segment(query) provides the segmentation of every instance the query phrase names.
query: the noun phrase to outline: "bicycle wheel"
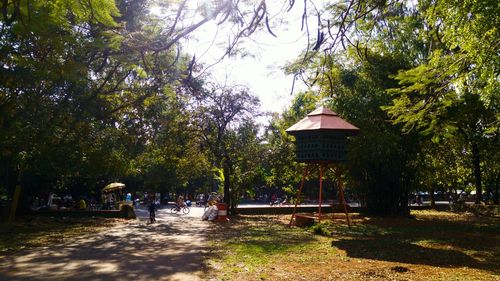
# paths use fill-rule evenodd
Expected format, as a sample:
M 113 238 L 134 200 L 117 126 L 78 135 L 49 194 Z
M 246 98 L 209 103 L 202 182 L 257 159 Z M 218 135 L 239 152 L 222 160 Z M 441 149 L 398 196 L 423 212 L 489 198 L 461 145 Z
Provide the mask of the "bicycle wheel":
M 176 207 L 172 207 L 171 212 L 173 214 L 177 214 L 178 211 L 179 213 L 179 209 Z
M 184 207 L 182 210 L 183 214 L 189 214 L 190 210 L 188 207 Z

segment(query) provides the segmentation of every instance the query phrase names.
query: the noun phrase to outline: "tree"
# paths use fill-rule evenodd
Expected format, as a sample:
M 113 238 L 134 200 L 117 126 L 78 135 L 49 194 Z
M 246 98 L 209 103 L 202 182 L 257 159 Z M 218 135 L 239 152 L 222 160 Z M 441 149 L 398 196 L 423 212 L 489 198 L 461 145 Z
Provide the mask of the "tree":
M 93 126 L 87 123 L 101 112 L 102 108 L 96 107 L 91 111 L 84 110 L 90 103 L 88 97 L 101 82 L 97 74 L 93 79 L 95 83 L 87 83 L 91 69 L 97 64 L 104 49 L 113 49 L 111 31 L 116 29 L 118 25 L 113 18 L 120 14 L 113 1 L 100 0 L 83 3 L 71 1 L 60 1 L 57 6 L 47 2 L 13 1 L 4 1 L 1 6 L 2 16 L 0 23 L 1 56 L 0 79 L 0 148 L 5 171 L 2 175 L 4 185 L 11 195 L 14 185 L 30 177 L 38 175 L 53 181 L 59 175 L 71 176 L 77 173 L 81 165 L 73 165 L 75 161 L 81 163 L 86 157 L 82 150 L 90 150 L 88 138 L 79 138 L 88 133 L 93 133 L 100 125 Z M 89 13 L 94 5 L 100 9 L 94 13 Z
M 0 78 L 0 148 L 2 160 L 1 186 L 7 189 L 10 197 L 17 180 L 34 192 L 40 189 L 35 178 L 44 179 L 46 185 L 64 187 L 70 180 L 64 179 L 87 178 L 95 184 L 137 174 L 137 167 L 131 168 L 129 163 L 147 151 L 155 150 L 150 145 L 156 136 L 155 127 L 159 122 L 164 122 L 166 115 L 154 103 L 166 99 L 169 94 L 194 92 L 201 82 L 189 78 L 189 59 L 170 49 L 155 51 L 137 48 L 137 37 L 144 43 L 149 43 L 164 35 L 162 30 L 153 27 L 158 18 L 148 16 L 148 0 L 123 1 L 94 0 L 83 3 L 77 1 L 37 2 L 23 1 L 4 1 L 0 6 L 2 13 L 0 24 L 1 57 Z
M 386 96 L 385 89 L 396 83 L 388 77 L 390 73 L 401 67 L 402 62 L 397 58 L 389 56 L 370 54 L 371 62 L 364 60 L 353 60 L 353 67 L 345 67 L 338 65 L 331 69 L 330 75 L 333 79 L 335 87 L 333 91 L 326 87 L 324 92 L 328 95 L 333 92 L 335 97 L 331 101 L 335 111 L 361 129 L 360 135 L 351 139 L 349 152 L 348 173 L 349 183 L 358 191 L 370 212 L 379 215 L 406 215 L 409 211 L 407 202 L 408 193 L 415 188 L 416 175 L 415 170 L 415 158 L 419 149 L 418 138 L 415 134 L 402 134 L 400 126 L 394 126 L 387 122 L 388 116 L 380 107 L 390 103 L 390 97 Z
M 259 127 L 254 121 L 246 118 L 236 130 L 230 130 L 227 145 L 231 161 L 227 162 L 233 164 L 229 167 L 232 174 L 230 175 L 230 197 L 231 209 L 235 209 L 241 197 L 246 194 L 252 194 L 256 186 L 261 186 L 263 182 L 261 171 L 264 154 L 265 156 L 264 148 L 258 135 Z
M 416 168 L 419 186 L 419 190 L 425 190 L 429 191 L 431 202 L 431 207 L 435 207 L 434 196 L 435 190 L 447 191 L 452 197 L 451 199 L 456 203 L 458 190 L 465 191 L 473 174 L 468 156 L 464 147 L 463 143 L 455 139 L 448 139 L 438 142 L 434 142 L 423 136 L 421 142 L 420 149 L 416 163 Z
M 231 181 L 235 170 L 237 160 L 231 152 L 231 146 L 234 142 L 240 127 L 246 124 L 256 116 L 258 106 L 259 102 L 257 98 L 251 95 L 245 87 L 239 86 L 211 85 L 202 96 L 197 101 L 196 112 L 194 116 L 193 124 L 201 142 L 202 147 L 210 151 L 210 158 L 213 165 L 223 170 L 224 180 L 224 202 L 231 206 L 231 196 L 233 185 Z
M 466 148 L 464 159 L 468 158 L 473 169 L 477 192 L 476 203 L 481 200 L 482 171 L 484 151 L 492 150 L 497 143 L 498 125 L 498 97 L 494 89 L 498 88 L 497 74 L 498 60 L 496 55 L 498 44 L 498 5 L 490 1 L 481 2 L 469 1 L 459 3 L 455 1 L 423 1 L 415 5 L 404 2 L 373 3 L 369 1 L 349 1 L 328 6 L 325 15 L 340 19 L 336 25 L 340 27 L 337 36 L 330 36 L 334 41 L 338 39 L 345 46 L 353 46 L 344 63 L 349 72 L 340 71 L 342 76 L 354 78 L 350 81 L 336 79 L 339 71 L 330 71 L 337 68 L 331 52 L 336 52 L 336 46 L 330 40 L 324 60 L 307 56 L 291 67 L 290 71 L 304 73 L 308 83 L 317 87 L 335 100 L 339 100 L 338 91 L 343 89 L 340 85 L 352 85 L 365 78 L 373 79 L 377 89 L 385 91 L 391 88 L 389 100 L 379 103 L 396 125 L 402 125 L 401 133 L 408 135 L 422 134 L 421 140 L 415 143 L 447 141 L 458 145 L 457 149 Z M 363 71 L 350 66 L 355 56 L 366 61 L 365 65 L 379 70 L 381 75 L 368 75 Z M 379 60 L 392 58 L 397 59 L 391 67 Z M 346 13 L 355 6 L 360 13 Z M 328 23 L 322 27 L 329 30 L 332 25 Z M 353 99 L 353 101 L 365 102 L 366 100 Z
M 399 86 L 390 91 L 394 96 L 394 104 L 385 108 L 393 118 L 395 123 L 403 124 L 406 131 L 414 129 L 428 135 L 434 135 L 435 141 L 441 137 L 462 139 L 466 143 L 474 171 L 476 190 L 476 204 L 482 200 L 482 177 L 481 166 L 483 151 L 489 150 L 484 144 L 493 144 L 486 139 L 496 139 L 499 124 L 497 87 L 498 83 L 497 74 L 499 61 L 496 54 L 499 42 L 498 24 L 500 20 L 498 16 L 499 6 L 493 1 L 467 1 L 459 3 L 455 1 L 430 1 L 417 6 L 423 15 L 429 35 L 435 44 L 430 45 L 428 55 L 423 62 L 410 69 L 401 72 L 395 77 L 399 82 Z
M 394 119 L 395 123 L 403 124 L 406 131 L 415 129 L 426 135 L 431 135 L 437 142 L 441 137 L 448 138 L 459 138 L 468 144 L 466 148 L 471 155 L 470 160 L 474 169 L 474 174 L 476 189 L 476 204 L 482 200 L 482 183 L 481 160 L 483 152 L 489 150 L 486 144 L 494 146 L 498 143 L 486 140 L 496 140 L 499 126 L 498 111 L 495 104 L 487 105 L 479 93 L 482 89 L 475 89 L 475 80 L 472 84 L 459 82 L 455 80 L 457 72 L 453 68 L 448 68 L 449 72 L 441 72 L 441 66 L 429 67 L 429 64 L 424 64 L 404 72 L 400 72 L 396 77 L 400 82 L 400 87 L 390 90 L 394 97 L 393 104 L 385 108 Z M 442 80 L 446 75 L 449 79 Z
M 296 184 L 300 181 L 300 164 L 296 162 L 293 140 L 293 137 L 286 132 L 286 130 L 316 108 L 319 101 L 318 96 L 311 92 L 299 92 L 294 98 L 291 105 L 280 115 L 274 114 L 271 119 L 269 124 L 266 129 L 264 137 L 266 141 L 266 157 L 263 158 L 262 166 L 264 177 L 266 187 L 275 190 L 280 190 L 291 196 L 295 195 Z

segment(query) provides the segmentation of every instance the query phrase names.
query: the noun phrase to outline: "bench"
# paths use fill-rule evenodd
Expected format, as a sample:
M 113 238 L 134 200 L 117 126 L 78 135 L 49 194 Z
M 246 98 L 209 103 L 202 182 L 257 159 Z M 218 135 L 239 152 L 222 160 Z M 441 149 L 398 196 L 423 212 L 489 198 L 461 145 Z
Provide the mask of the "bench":
M 311 216 L 303 215 L 296 215 L 294 216 L 295 220 L 295 225 L 301 227 L 308 227 L 314 225 L 315 221 L 315 217 Z

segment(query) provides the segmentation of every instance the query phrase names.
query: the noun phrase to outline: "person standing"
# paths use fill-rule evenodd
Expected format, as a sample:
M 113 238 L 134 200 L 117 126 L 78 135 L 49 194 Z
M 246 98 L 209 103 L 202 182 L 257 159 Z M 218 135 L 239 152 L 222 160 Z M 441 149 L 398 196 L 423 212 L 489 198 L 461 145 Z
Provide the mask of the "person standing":
M 151 200 L 148 208 L 150 220 L 150 224 L 154 223 L 156 221 L 155 218 L 156 205 L 154 200 Z

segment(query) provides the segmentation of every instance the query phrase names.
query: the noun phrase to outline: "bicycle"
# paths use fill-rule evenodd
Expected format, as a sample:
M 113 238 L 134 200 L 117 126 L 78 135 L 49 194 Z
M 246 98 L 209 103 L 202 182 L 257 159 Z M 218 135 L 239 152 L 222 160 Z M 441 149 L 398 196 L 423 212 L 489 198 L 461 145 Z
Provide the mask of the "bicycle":
M 180 213 L 182 212 L 184 214 L 189 214 L 190 210 L 189 207 L 185 206 L 180 207 L 178 206 L 174 206 L 173 208 L 172 206 L 171 213 L 174 214 Z

